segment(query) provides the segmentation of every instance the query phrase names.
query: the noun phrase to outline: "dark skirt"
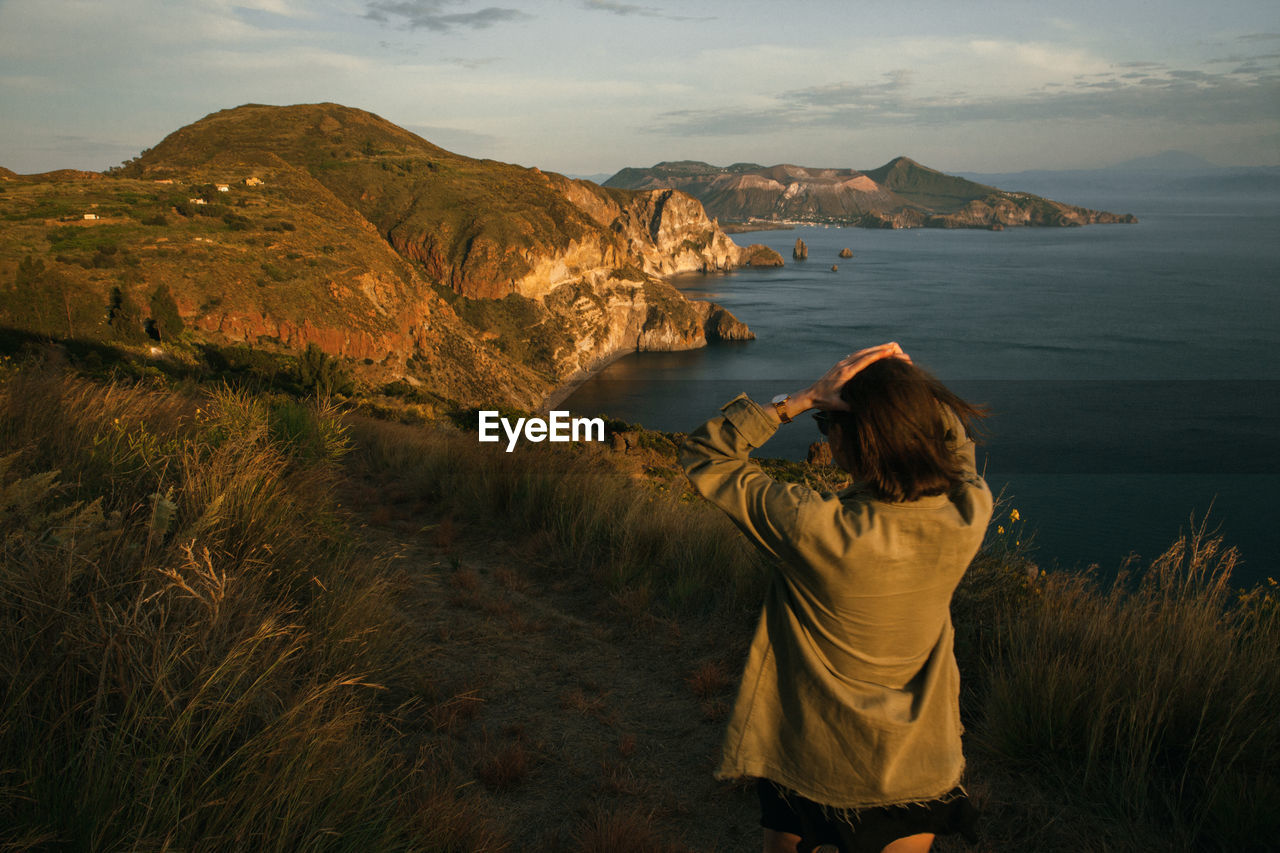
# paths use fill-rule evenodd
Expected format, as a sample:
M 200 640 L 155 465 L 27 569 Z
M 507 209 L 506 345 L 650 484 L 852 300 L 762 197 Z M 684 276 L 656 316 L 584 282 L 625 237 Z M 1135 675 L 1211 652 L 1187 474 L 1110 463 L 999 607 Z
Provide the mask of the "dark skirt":
M 971 843 L 976 843 L 977 812 L 963 788 L 958 787 L 933 801 L 850 810 L 833 809 L 807 799 L 766 779 L 758 779 L 757 786 L 762 811 L 761 824 L 763 828 L 800 836 L 797 853 L 810 853 L 823 844 L 836 845 L 842 853 L 877 853 L 894 840 L 922 833 L 941 835 L 960 833 Z

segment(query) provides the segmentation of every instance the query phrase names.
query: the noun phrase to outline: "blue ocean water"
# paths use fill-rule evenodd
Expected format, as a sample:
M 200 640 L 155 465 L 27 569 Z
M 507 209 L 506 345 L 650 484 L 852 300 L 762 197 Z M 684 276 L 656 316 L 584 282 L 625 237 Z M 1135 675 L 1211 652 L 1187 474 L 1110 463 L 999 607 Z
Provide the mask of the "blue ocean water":
M 741 390 L 760 400 L 804 387 L 842 355 L 867 345 L 894 340 L 966 398 L 992 409 L 979 459 L 989 480 L 1034 531 L 1038 558 L 1044 566 L 1117 568 L 1131 553 L 1148 560 L 1166 549 L 1183 529 L 1204 518 L 1243 553 L 1242 582 L 1280 574 L 1280 529 L 1274 504 L 1280 479 L 1280 198 L 1098 197 L 1063 200 L 1138 215 L 1140 224 L 985 231 L 827 229 L 810 227 L 735 235 L 737 243 L 763 242 L 788 259 L 785 268 L 679 278 L 673 282 L 691 297 L 719 301 L 755 331 L 757 340 L 680 353 L 638 353 L 616 361 L 575 391 L 564 404 L 578 414 L 606 414 L 660 429 L 687 432 Z M 784 427 L 761 454 L 801 459 L 818 434 L 810 423 Z M 810 247 L 807 262 L 791 262 L 791 248 L 798 237 Z M 846 246 L 856 254 L 851 260 L 837 257 Z

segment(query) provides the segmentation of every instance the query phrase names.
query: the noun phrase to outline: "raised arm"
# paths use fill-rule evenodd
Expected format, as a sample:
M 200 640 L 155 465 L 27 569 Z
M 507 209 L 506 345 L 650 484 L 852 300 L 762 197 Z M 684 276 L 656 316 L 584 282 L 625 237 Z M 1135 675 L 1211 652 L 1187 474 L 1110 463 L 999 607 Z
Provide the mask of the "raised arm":
M 754 542 L 776 557 L 785 558 L 801 504 L 818 496 L 812 489 L 799 484 L 777 482 L 749 458 L 751 451 L 769 441 L 786 415 L 787 421 L 812 408 L 831 410 L 848 409 L 838 394 L 841 386 L 862 369 L 881 358 L 906 356 L 895 342 L 861 350 L 842 359 L 813 384 L 771 406 L 761 406 L 743 394 L 726 404 L 720 416 L 713 418 L 691 433 L 681 448 L 680 461 L 695 489 L 727 514 Z

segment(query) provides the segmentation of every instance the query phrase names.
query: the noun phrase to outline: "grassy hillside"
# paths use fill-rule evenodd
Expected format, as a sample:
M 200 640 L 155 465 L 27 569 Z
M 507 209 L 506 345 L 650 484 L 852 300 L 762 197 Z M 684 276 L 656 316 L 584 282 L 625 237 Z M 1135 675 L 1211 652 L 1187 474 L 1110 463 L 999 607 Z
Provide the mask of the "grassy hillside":
M 12 275 L 17 265 L 28 256 L 44 263 L 50 275 L 81 291 L 94 283 L 108 283 L 145 302 L 142 282 L 167 282 L 177 299 L 204 299 L 193 310 L 254 305 L 281 319 L 308 315 L 334 324 L 348 319 L 358 328 L 377 329 L 371 311 L 345 312 L 341 301 L 327 298 L 325 283 L 356 265 L 391 281 L 409 278 L 403 260 L 367 238 L 366 226 L 348 211 L 320 202 L 324 189 L 306 176 L 281 164 L 245 164 L 241 168 L 191 173 L 172 185 L 157 185 L 153 180 L 125 179 L 10 185 L 3 199 L 3 214 L 10 232 L 0 246 L 2 269 Z M 212 187 L 215 180 L 234 182 L 235 190 L 220 194 Z M 93 307 L 105 323 L 105 307 L 84 299 L 86 311 Z M 266 181 L 263 187 L 245 187 L 244 179 L 255 176 Z M 57 328 L 50 317 L 45 325 Z
M 400 375 L 415 376 L 439 398 L 455 400 L 510 399 L 513 385 L 527 389 L 523 405 L 530 405 L 552 385 L 475 341 L 483 332 L 461 322 L 405 259 L 398 255 L 360 216 L 307 174 L 266 154 L 233 165 L 208 165 L 162 184 L 153 178 L 107 178 L 64 180 L 12 180 L 1 183 L 0 212 L 5 226 L 0 245 L 0 326 L 27 333 L 142 350 L 157 345 L 178 359 L 211 347 L 247 347 L 266 352 L 299 353 L 311 343 L 347 360 L 350 373 L 373 389 Z M 166 299 L 186 321 L 163 328 L 154 321 Z M 245 178 L 256 178 L 262 185 L 246 185 Z
M 612 236 L 560 192 L 538 170 L 452 154 L 372 114 L 330 103 L 281 107 L 248 105 L 216 113 L 172 134 L 124 169 L 126 174 L 158 176 L 177 171 L 269 155 L 305 172 L 369 221 L 403 256 L 422 263 L 427 280 L 443 283 L 469 296 L 504 296 L 502 285 L 529 272 L 531 251 L 562 250 L 587 236 L 609 240 Z M 613 196 L 595 188 L 603 207 Z
M 13 847 L 116 849 L 713 850 L 733 836 L 757 845 L 747 793 L 709 783 L 709 765 L 762 591 L 764 567 L 731 525 L 691 494 L 674 466 L 675 437 L 611 423 L 616 447 L 531 445 L 510 455 L 444 423 L 412 429 L 348 416 L 291 396 L 93 383 L 31 362 L 0 369 L 0 512 L 5 528 L 0 616 L 0 843 Z M 1025 549 L 1027 523 L 1006 507 L 957 595 L 954 609 L 972 792 L 985 814 L 982 850 L 1256 849 L 1280 829 L 1280 734 L 1271 705 L 1280 688 L 1280 612 L 1274 582 L 1246 591 L 1228 583 L 1235 554 L 1194 530 L 1160 559 L 1106 588 L 1089 578 L 1040 574 Z M 832 470 L 766 461 L 775 476 L 833 486 Z
M 909 202 L 924 209 L 951 214 L 959 209 L 967 202 L 1000 192 L 995 188 L 943 173 L 924 166 L 906 157 L 899 157 L 878 168 L 863 172 L 878 184 L 886 187 Z

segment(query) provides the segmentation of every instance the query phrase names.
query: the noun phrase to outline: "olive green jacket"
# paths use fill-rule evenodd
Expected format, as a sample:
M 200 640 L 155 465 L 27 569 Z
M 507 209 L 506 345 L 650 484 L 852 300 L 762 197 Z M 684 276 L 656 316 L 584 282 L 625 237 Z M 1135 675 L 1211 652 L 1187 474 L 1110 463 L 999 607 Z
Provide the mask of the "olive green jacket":
M 964 764 L 958 704 L 959 683 L 949 609 L 952 594 L 981 543 L 992 511 L 991 492 L 974 467 L 974 447 L 955 418 L 947 439 L 967 463 L 968 479 L 949 493 L 898 504 L 875 500 L 856 487 L 831 496 L 799 484 L 773 481 L 748 456 L 774 434 L 778 422 L 742 394 L 689 436 L 681 450 L 681 462 L 697 491 L 722 509 L 776 563 L 729 725 L 717 777 L 766 777 L 816 802 L 844 809 L 930 800 L 958 785 Z

